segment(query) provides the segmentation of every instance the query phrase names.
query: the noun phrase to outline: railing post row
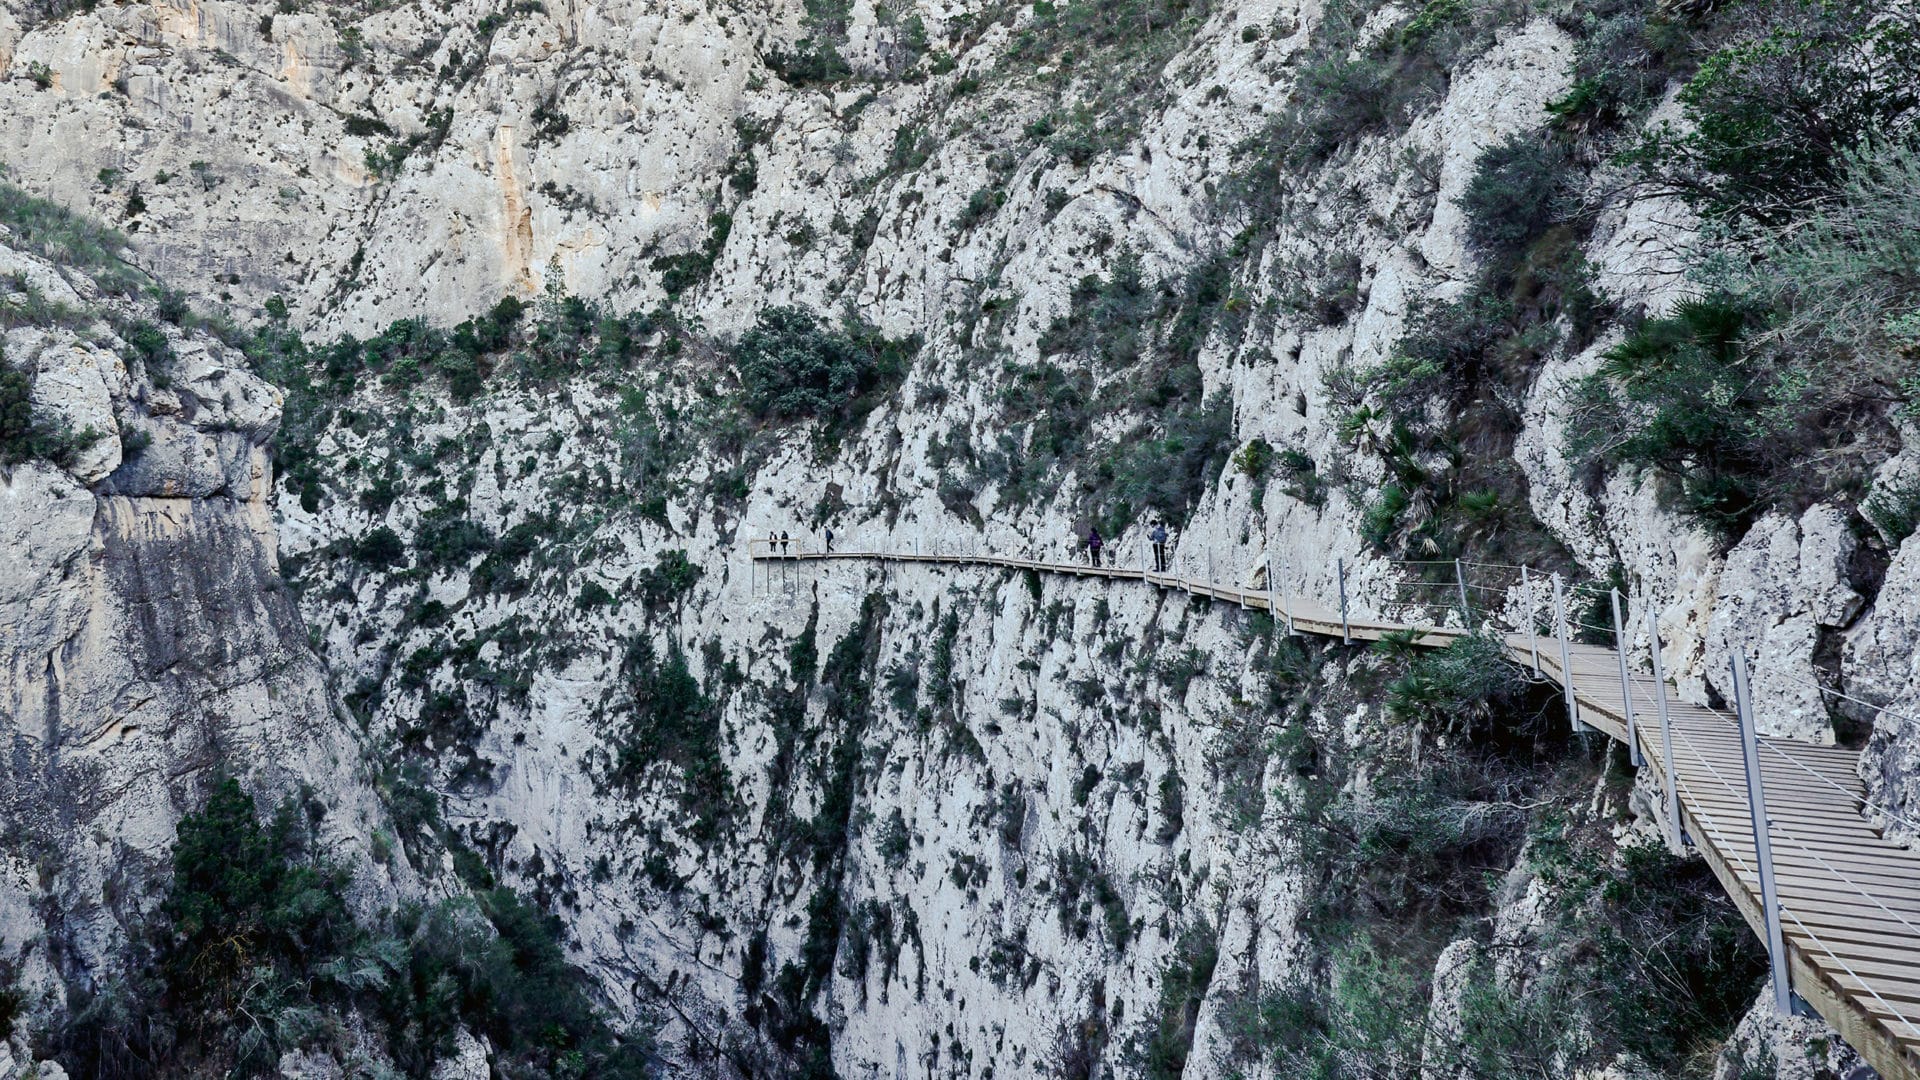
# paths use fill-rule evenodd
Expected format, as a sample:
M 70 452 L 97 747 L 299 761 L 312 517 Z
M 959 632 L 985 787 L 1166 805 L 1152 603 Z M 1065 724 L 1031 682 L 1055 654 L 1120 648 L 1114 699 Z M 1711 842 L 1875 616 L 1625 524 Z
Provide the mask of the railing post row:
M 1775 1006 L 1779 1016 L 1792 1016 L 1792 999 L 1781 925 L 1779 903 L 1770 843 L 1770 823 L 1767 816 L 1756 734 L 1748 689 L 1745 654 L 1736 648 L 1731 658 L 1734 696 L 1741 737 L 1755 847 L 1771 972 L 1771 984 Z
M 1631 683 L 1625 649 L 1625 637 L 1621 612 L 1621 597 L 1618 589 L 1614 587 L 1611 591 L 1611 603 L 1616 656 L 1618 661 L 1623 701 L 1623 709 L 1630 763 L 1635 768 L 1642 767 L 1643 759 L 1636 732 L 1636 720 L 1632 700 Z
M 1570 636 L 1565 601 L 1562 577 L 1556 572 L 1553 576 L 1555 611 L 1558 634 L 1563 690 L 1571 729 L 1577 733 L 1582 729 L 1578 715 L 1578 706 L 1571 671 L 1569 640 Z

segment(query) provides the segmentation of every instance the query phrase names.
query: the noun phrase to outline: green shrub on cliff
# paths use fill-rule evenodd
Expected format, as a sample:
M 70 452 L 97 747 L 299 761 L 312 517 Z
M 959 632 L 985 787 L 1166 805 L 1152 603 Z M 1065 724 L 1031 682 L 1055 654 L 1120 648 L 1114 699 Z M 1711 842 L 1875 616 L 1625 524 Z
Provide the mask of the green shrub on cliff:
M 888 339 L 876 328 L 853 320 L 838 329 L 808 309 L 788 306 L 768 309 L 741 339 L 733 353 L 745 405 L 752 414 L 764 420 L 785 421 L 811 419 L 823 421 L 823 432 L 834 433 L 864 414 L 903 379 L 920 343 L 918 337 Z
M 1920 400 L 1920 346 L 1902 329 L 1920 310 L 1920 208 L 1911 195 L 1920 183 L 1920 146 L 1898 141 L 1845 160 L 1842 183 L 1807 215 L 1786 225 L 1755 230 L 1753 265 L 1717 273 L 1715 290 L 1638 324 L 1570 394 L 1568 452 L 1594 470 L 1623 464 L 1666 479 L 1672 502 L 1699 521 L 1733 535 L 1770 506 L 1798 507 L 1813 499 L 1858 492 L 1863 476 L 1894 446 L 1893 417 Z
M 1727 43 L 1709 55 L 1678 95 L 1686 125 L 1661 124 L 1627 156 L 1656 186 L 1676 192 L 1710 217 L 1776 228 L 1809 211 L 1841 184 L 1849 156 L 1905 134 L 1920 107 L 1920 29 L 1911 17 L 1889 16 L 1885 6 L 1868 0 L 1763 0 L 1731 10 Z
M 151 282 L 150 278 L 123 258 L 127 243 L 125 235 L 49 200 L 30 195 L 20 188 L 0 180 L 0 224 L 9 229 L 8 244 L 24 249 L 60 265 L 85 271 L 108 294 L 133 297 Z
M 0 467 L 10 467 L 32 460 L 43 460 L 62 466 L 70 464 L 76 455 L 101 437 L 91 429 L 76 434 L 63 423 L 37 415 L 31 400 L 32 381 L 27 373 L 13 366 L 0 351 Z
M 357 921 L 345 902 L 351 876 L 316 847 L 318 805 L 287 802 L 264 818 L 237 781 L 218 780 L 203 807 L 181 819 L 166 896 L 136 935 L 152 963 L 137 964 L 126 982 L 73 991 L 73 1017 L 48 1040 L 62 1062 L 83 1076 L 222 1075 L 236 1077 L 272 1075 L 287 1051 L 333 1048 L 348 1012 L 359 1014 L 404 1076 L 426 1078 L 452 1049 L 454 1030 L 463 1026 L 489 1039 L 497 1066 L 510 1075 L 593 1076 L 636 1080 L 648 1075 L 653 1057 L 648 1036 L 616 1034 L 593 1005 L 583 975 L 566 963 L 559 921 L 492 880 L 469 850 L 458 851 L 471 873 L 472 894 L 423 908 L 407 905 L 377 926 Z

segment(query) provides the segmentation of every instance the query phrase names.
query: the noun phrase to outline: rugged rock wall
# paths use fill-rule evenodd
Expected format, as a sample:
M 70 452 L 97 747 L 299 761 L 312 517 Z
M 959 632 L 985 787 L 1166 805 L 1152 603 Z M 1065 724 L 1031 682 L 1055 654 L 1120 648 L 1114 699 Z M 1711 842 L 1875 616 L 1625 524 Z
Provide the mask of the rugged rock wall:
M 6 247 L 0 261 L 9 282 L 6 361 L 30 377 L 38 416 L 94 437 L 62 467 L 35 460 L 8 467 L 0 484 L 0 644 L 6 676 L 0 703 L 12 750 L 0 805 L 9 838 L 4 892 L 6 964 L 21 1019 L 55 1017 L 122 978 L 129 942 L 164 878 L 176 820 L 199 805 L 212 778 L 239 776 L 270 805 L 301 796 L 324 813 L 321 834 L 360 867 L 358 901 L 369 908 L 392 901 L 396 882 L 366 858 L 369 838 L 386 816 L 369 788 L 360 734 L 330 692 L 325 665 L 309 646 L 295 599 L 279 575 L 267 448 L 280 414 L 281 393 L 244 370 L 244 360 L 212 339 L 168 330 L 172 376 L 164 388 L 122 358 L 131 353 L 108 319 L 142 313 L 133 303 L 102 295 L 85 276 Z M 20 317 L 27 302 L 65 308 L 60 323 L 41 325 Z
M 1264 438 L 1334 482 L 1288 492 L 1211 458 L 1174 550 L 1183 567 L 1243 576 L 1273 560 L 1287 589 L 1331 597 L 1335 557 L 1348 559 L 1359 606 L 1386 605 L 1395 573 L 1368 543 L 1366 510 L 1389 470 L 1353 447 L 1328 375 L 1383 360 L 1431 302 L 1466 296 L 1483 270 L 1458 204 L 1484 149 L 1531 128 L 1568 86 L 1578 36 L 1546 14 L 1515 8 L 1480 21 L 1432 101 L 1304 163 L 1249 165 L 1242 144 L 1286 110 L 1326 28 L 1352 11 L 1292 3 L 1147 12 L 1141 50 L 1084 46 L 1096 68 L 1074 67 L 1033 9 L 485 7 L 287 10 L 218 2 L 0 15 L 0 112 L 14 180 L 130 229 L 137 260 L 197 296 L 328 339 L 415 317 L 449 327 L 517 295 L 548 320 L 568 293 L 622 313 L 674 301 L 615 362 L 518 377 L 505 359 L 477 402 L 429 379 L 359 377 L 315 393 L 284 461 L 321 482 L 267 490 L 274 392 L 209 345 L 164 392 L 125 374 L 113 345 L 16 330 L 6 349 L 75 428 L 152 431 L 153 444 L 121 465 L 111 434 L 64 471 L 35 463 L 11 473 L 6 626 L 13 718 L 35 757 L 16 777 L 10 805 L 80 867 L 56 879 L 75 912 L 116 867 L 150 865 L 200 772 L 218 758 L 266 787 L 322 786 L 346 851 L 366 839 L 365 765 L 331 693 L 357 709 L 382 763 L 407 759 L 446 797 L 450 834 L 565 917 L 576 958 L 627 1018 L 662 1023 L 676 1069 L 771 1073 L 826 1030 L 842 1076 L 1145 1070 L 1125 1055 L 1200 921 L 1217 934 L 1220 977 L 1198 985 L 1190 1075 L 1233 1068 L 1236 994 L 1308 976 L 1302 859 L 1278 816 L 1290 766 L 1264 729 L 1273 654 L 1248 618 L 1145 589 L 843 564 L 761 577 L 743 545 L 773 530 L 860 547 L 1071 551 L 1114 454 L 1167 433 L 1135 424 L 1207 402 L 1228 410 L 1222 450 Z M 1832 740 L 1835 720 L 1808 684 L 1841 676 L 1875 726 L 1867 762 L 1897 811 L 1912 789 L 1914 739 L 1892 710 L 1920 715 L 1912 540 L 1893 552 L 1848 506 L 1822 503 L 1719 538 L 1666 509 L 1654 483 L 1622 472 L 1593 485 L 1562 452 L 1565 392 L 1619 336 L 1608 324 L 1550 347 L 1506 397 L 1520 430 L 1497 449 L 1559 568 L 1621 583 L 1659 613 L 1668 670 L 1691 698 L 1724 695 L 1729 649 L 1749 650 L 1767 731 Z M 923 338 L 903 381 L 824 434 L 740 419 L 725 348 L 770 305 L 853 309 L 888 335 Z M 1670 199 L 1608 201 L 1581 243 L 1596 293 L 1662 311 L 1687 292 L 1688 215 Z M 1077 451 L 1023 479 L 1022 371 L 1052 356 L 1094 410 Z M 1186 360 L 1199 382 L 1170 404 L 1125 392 L 1161 378 L 1191 272 L 1225 258 L 1226 283 Z M 1151 312 L 1138 350 L 1061 347 L 1088 279 Z M 1343 657 L 1308 725 L 1352 746 L 1399 735 Z M 863 82 L 804 85 L 792 58 L 829 38 Z M 1497 919 L 1524 931 L 1545 901 L 1515 860 Z M 1282 191 L 1277 212 L 1236 211 L 1222 192 L 1247 178 Z M 124 838 L 41 816 L 65 804 L 139 834 Z M 1393 33 L 1409 13 L 1387 7 L 1358 19 L 1361 43 Z M 1437 1001 L 1471 964 L 1456 951 L 1434 973 Z M 109 954 L 112 920 L 95 918 L 85 955 Z M 1144 535 L 1138 519 L 1109 542 L 1131 560 Z M 277 533 L 295 591 L 273 573 Z

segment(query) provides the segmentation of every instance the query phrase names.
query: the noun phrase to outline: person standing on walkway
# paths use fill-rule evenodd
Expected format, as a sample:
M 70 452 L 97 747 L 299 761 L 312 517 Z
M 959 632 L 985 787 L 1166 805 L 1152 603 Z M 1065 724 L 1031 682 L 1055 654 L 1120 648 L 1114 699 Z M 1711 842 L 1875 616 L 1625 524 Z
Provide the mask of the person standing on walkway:
M 781 552 L 784 557 L 787 553 L 789 540 L 789 535 L 787 531 L 783 530 L 780 534 L 780 542 Z
M 1152 545 L 1154 561 L 1154 568 L 1156 573 L 1164 573 L 1166 569 L 1166 545 L 1168 537 L 1168 533 L 1164 523 L 1156 522 L 1150 531 L 1149 536 Z
M 1087 544 L 1091 566 L 1097 567 L 1101 565 L 1101 552 L 1103 541 L 1096 527 L 1091 527 L 1087 539 Z
M 833 532 L 829 526 L 824 531 L 825 552 L 832 552 Z

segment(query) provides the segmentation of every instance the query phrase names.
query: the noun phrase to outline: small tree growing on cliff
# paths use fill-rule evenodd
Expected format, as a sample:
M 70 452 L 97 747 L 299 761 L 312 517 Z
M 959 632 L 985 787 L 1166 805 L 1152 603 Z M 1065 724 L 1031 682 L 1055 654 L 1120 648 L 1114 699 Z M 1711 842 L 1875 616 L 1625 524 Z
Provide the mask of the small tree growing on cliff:
M 918 336 L 900 340 L 887 339 L 875 328 L 853 320 L 839 331 L 805 308 L 787 306 L 764 311 L 755 327 L 743 336 L 734 355 L 746 405 L 759 418 L 772 420 L 823 419 L 831 429 L 865 412 L 881 394 L 900 381 L 919 346 Z

